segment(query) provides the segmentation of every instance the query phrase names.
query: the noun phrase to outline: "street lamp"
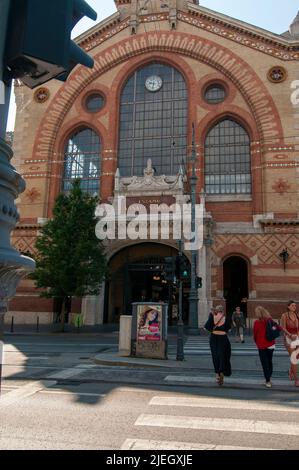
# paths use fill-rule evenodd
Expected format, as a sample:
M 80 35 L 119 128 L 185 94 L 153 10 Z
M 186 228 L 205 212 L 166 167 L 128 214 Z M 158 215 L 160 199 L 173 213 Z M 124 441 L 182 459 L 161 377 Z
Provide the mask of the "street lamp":
M 181 275 L 180 268 L 180 263 L 183 257 L 183 243 L 181 239 L 179 242 L 179 254 L 177 259 L 179 263 L 176 263 L 176 276 L 179 281 L 179 307 L 177 329 L 177 356 L 176 361 L 184 361 L 184 334 L 183 311 L 183 279 Z
M 191 251 L 191 285 L 189 297 L 189 333 L 194 334 L 199 334 L 198 323 L 198 290 L 196 286 L 197 274 L 197 252 L 194 248 Z M 195 218 L 196 214 L 196 195 L 197 177 L 195 171 L 196 159 L 195 136 L 195 128 L 193 122 L 192 127 L 192 174 L 190 178 L 191 194 L 191 231 L 195 237 L 196 227 L 196 222 Z

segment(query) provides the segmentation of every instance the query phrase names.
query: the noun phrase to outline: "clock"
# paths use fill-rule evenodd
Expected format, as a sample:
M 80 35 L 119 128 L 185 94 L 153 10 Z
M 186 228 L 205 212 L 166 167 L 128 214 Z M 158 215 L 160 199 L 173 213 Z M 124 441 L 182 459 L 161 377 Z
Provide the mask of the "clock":
M 162 88 L 163 82 L 161 77 L 154 75 L 147 78 L 145 84 L 146 89 L 151 92 L 156 92 L 160 90 Z

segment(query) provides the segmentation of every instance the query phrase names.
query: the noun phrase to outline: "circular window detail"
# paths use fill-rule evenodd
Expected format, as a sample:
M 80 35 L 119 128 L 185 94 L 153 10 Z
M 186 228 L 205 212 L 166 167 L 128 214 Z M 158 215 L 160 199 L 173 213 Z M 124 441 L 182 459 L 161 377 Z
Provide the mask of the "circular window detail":
M 85 102 L 86 108 L 88 112 L 93 113 L 99 112 L 104 106 L 105 101 L 103 96 L 99 94 L 93 94 L 88 96 Z
M 204 96 L 205 100 L 208 104 L 217 104 L 221 103 L 225 100 L 226 96 L 226 92 L 224 87 L 221 85 L 217 84 L 213 84 L 209 86 L 206 88 Z
M 34 99 L 36 102 L 41 104 L 46 102 L 49 98 L 50 96 L 50 92 L 48 88 L 44 87 L 42 87 L 35 91 L 34 95 Z
M 283 67 L 279 66 L 275 67 L 272 67 L 268 73 L 268 79 L 273 83 L 280 83 L 286 80 L 287 76 L 287 72 Z

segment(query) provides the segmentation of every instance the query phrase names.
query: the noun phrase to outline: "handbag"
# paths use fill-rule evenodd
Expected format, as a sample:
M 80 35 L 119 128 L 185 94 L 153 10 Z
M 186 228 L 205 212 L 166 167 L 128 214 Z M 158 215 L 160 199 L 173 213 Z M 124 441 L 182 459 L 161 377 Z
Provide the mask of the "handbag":
M 280 336 L 280 332 L 281 332 L 280 328 L 276 322 L 275 322 L 271 319 L 270 318 L 267 322 L 266 327 L 266 339 L 270 342 L 274 341 L 276 339 Z

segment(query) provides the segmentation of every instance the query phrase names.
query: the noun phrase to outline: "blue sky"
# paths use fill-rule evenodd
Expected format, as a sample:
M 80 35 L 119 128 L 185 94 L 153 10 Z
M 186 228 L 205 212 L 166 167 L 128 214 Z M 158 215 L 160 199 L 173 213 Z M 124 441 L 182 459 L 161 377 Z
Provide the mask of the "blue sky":
M 263 28 L 278 34 L 286 31 L 299 10 L 299 2 L 292 0 L 200 0 L 200 4 L 203 6 L 227 15 Z M 98 22 L 111 15 L 116 11 L 114 0 L 88 0 L 88 2 L 98 13 Z M 73 31 L 74 38 L 95 25 L 93 21 L 83 19 Z M 14 97 L 11 101 L 8 130 L 13 130 L 14 126 L 15 110 Z

